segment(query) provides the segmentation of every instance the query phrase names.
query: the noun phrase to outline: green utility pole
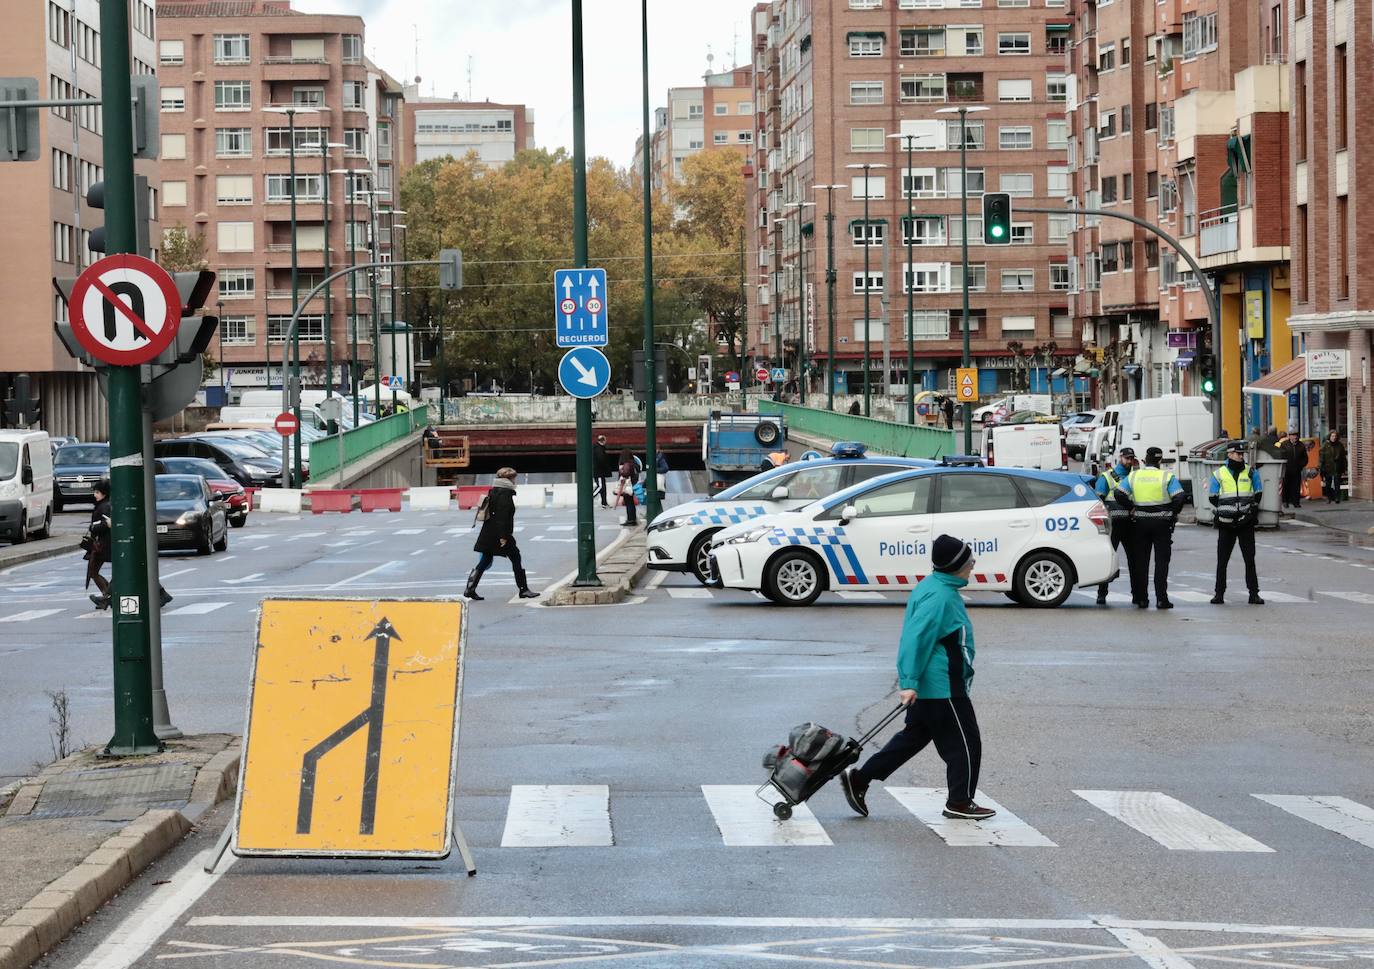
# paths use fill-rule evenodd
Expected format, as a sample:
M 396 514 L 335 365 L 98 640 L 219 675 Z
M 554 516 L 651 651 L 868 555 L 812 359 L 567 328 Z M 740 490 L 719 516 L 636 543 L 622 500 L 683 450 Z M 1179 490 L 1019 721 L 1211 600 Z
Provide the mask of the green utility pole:
M 961 106 L 959 112 L 960 124 L 961 219 L 962 327 L 962 366 L 968 369 L 971 365 L 970 313 L 968 251 L 968 204 L 966 155 L 967 151 L 967 109 Z M 972 433 L 972 404 L 964 401 L 962 408 L 964 454 L 973 454 Z
M 321 147 L 321 178 L 322 182 L 324 251 L 323 256 L 325 278 L 331 274 L 329 227 L 330 204 L 329 195 L 329 152 L 331 147 L 326 130 Z M 332 349 L 332 287 L 325 291 L 324 314 L 324 324 L 326 383 L 325 389 L 326 399 L 334 394 L 334 379 Z
M 654 333 L 654 292 L 651 166 L 652 147 L 650 125 L 648 27 L 647 16 L 648 0 L 641 0 L 642 32 L 642 97 L 644 149 L 643 154 L 643 208 L 644 282 L 643 305 L 644 383 L 647 397 L 645 402 L 646 460 L 644 526 L 648 526 L 661 512 L 658 494 L 656 423 L 657 390 L 656 373 L 656 353 Z
M 390 333 L 390 363 L 389 370 L 391 374 L 397 373 L 397 355 L 395 305 L 395 284 L 394 271 L 388 270 L 388 287 L 391 293 L 389 304 L 388 320 Z M 388 228 L 389 236 L 388 241 L 394 255 L 395 239 L 395 226 L 396 222 L 394 206 L 385 213 L 388 217 Z M 396 411 L 398 399 L 397 391 L 393 386 L 391 394 L 393 413 Z
M 113 756 L 149 754 L 162 749 L 154 729 L 149 615 L 158 605 L 150 600 L 148 578 L 149 552 L 146 533 L 147 494 L 144 487 L 141 371 L 138 366 L 111 366 L 107 375 L 112 521 L 112 580 L 110 596 L 113 613 L 114 709 L 115 728 L 104 753 Z M 103 149 L 107 254 L 137 253 L 133 128 L 131 111 L 131 62 L 127 0 L 100 0 L 102 75 Z
M 381 373 L 379 353 L 380 349 L 379 297 L 378 278 L 378 271 L 374 269 L 370 272 L 371 288 L 372 352 L 374 371 L 374 414 L 379 419 L 381 415 L 381 404 L 380 381 Z M 369 220 L 370 256 L 373 263 L 380 262 L 377 234 L 376 209 L 379 196 L 374 188 L 369 190 Z M 375 181 L 370 179 L 370 184 L 375 185 Z
M 297 195 L 295 118 L 295 110 L 288 110 L 289 150 L 291 262 L 291 282 L 293 315 L 298 304 L 299 294 Z M 301 416 L 299 397 L 300 359 L 299 331 L 293 334 L 291 341 L 283 344 L 283 382 L 287 382 L 286 357 L 289 349 L 294 356 L 292 376 L 296 382 L 291 393 L 291 403 L 299 427 Z M 298 430 L 291 438 L 294 444 L 291 465 L 294 469 L 293 479 L 296 487 L 303 486 L 301 444 L 301 436 Z M 283 469 L 288 466 L 283 454 Z M 327 237 L 325 247 L 327 252 Z
M 574 145 L 572 199 L 573 262 L 575 268 L 586 268 L 589 262 L 587 212 L 585 112 L 582 0 L 571 0 L 571 11 L 573 141 Z M 601 586 L 596 570 L 595 526 L 592 492 L 592 407 L 590 399 L 578 399 L 576 405 L 577 538 L 578 572 L 574 586 Z M 652 357 L 652 345 L 647 354 Z
M 833 192 L 845 186 L 836 184 L 815 185 L 816 190 L 823 189 L 827 190 L 828 204 L 826 216 L 827 240 L 827 267 L 826 271 L 828 344 L 827 357 L 827 409 L 834 411 L 835 373 L 834 349 L 835 345 L 835 289 L 836 279 L 834 241 L 834 223 Z
M 908 211 L 906 231 L 907 239 L 907 265 L 903 274 L 903 280 L 907 293 L 907 324 L 906 328 L 907 346 L 907 399 L 908 425 L 915 425 L 914 359 L 914 280 L 913 276 L 914 252 L 914 191 L 908 191 Z M 906 143 L 908 164 L 907 171 L 912 173 L 914 165 L 914 135 L 904 135 Z

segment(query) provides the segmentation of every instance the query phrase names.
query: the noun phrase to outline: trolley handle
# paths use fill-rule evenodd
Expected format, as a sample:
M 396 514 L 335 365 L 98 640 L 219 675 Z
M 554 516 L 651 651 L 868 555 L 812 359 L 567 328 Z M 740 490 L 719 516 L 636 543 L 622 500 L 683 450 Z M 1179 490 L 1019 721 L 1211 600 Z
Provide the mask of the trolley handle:
M 858 743 L 860 747 L 866 746 L 878 733 L 888 725 L 903 711 L 907 709 L 906 705 L 899 703 L 893 710 L 886 715 L 869 731 L 859 738 Z

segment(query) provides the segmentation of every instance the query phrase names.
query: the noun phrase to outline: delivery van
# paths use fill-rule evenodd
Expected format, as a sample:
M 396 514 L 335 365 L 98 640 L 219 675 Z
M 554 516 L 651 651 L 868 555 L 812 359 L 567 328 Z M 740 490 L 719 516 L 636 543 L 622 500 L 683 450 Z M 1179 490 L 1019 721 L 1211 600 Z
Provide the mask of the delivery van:
M 1162 467 L 1174 472 L 1190 496 L 1192 488 L 1187 460 L 1188 453 L 1195 446 L 1215 439 L 1211 399 L 1203 396 L 1184 396 L 1175 394 L 1124 403 L 1107 407 L 1102 428 L 1094 433 L 1092 454 L 1100 467 L 1110 460 L 1121 447 L 1131 447 L 1143 463 L 1147 448 L 1159 447 L 1163 453 Z
M 1067 470 L 1067 455 L 1064 432 L 1060 423 L 1027 423 L 992 425 L 984 429 L 982 451 L 986 466 L 1025 468 L 1043 470 Z
M 256 425 L 271 427 L 276 417 L 283 413 L 279 396 L 275 406 L 254 406 L 240 405 L 221 408 L 219 423 Z M 326 429 L 326 421 L 314 406 L 301 405 L 301 420 L 304 425 L 322 430 Z
M 16 543 L 24 543 L 29 537 L 46 538 L 50 535 L 54 489 L 52 453 L 49 436 L 46 432 L 21 429 L 0 430 L 0 538 L 7 538 Z

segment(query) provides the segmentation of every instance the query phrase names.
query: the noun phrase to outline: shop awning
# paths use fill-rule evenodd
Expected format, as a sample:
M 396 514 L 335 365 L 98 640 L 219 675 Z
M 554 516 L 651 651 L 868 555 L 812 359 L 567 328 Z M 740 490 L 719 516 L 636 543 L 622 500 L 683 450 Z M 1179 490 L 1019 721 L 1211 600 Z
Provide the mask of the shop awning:
M 1305 356 L 1299 356 L 1298 358 L 1281 368 L 1266 375 L 1253 383 L 1242 387 L 1242 392 L 1257 395 L 1281 397 L 1307 379 Z

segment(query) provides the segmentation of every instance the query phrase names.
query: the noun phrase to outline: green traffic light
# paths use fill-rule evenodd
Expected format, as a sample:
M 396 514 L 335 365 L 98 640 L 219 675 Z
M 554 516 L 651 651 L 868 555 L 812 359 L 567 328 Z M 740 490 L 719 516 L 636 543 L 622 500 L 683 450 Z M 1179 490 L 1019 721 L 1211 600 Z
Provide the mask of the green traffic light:
M 1000 238 L 1004 233 L 1004 228 L 999 225 L 991 226 L 991 234 L 995 237 Z
M 1215 381 L 1209 378 L 1202 380 L 1202 388 L 1205 394 L 1212 395 L 1215 391 Z

